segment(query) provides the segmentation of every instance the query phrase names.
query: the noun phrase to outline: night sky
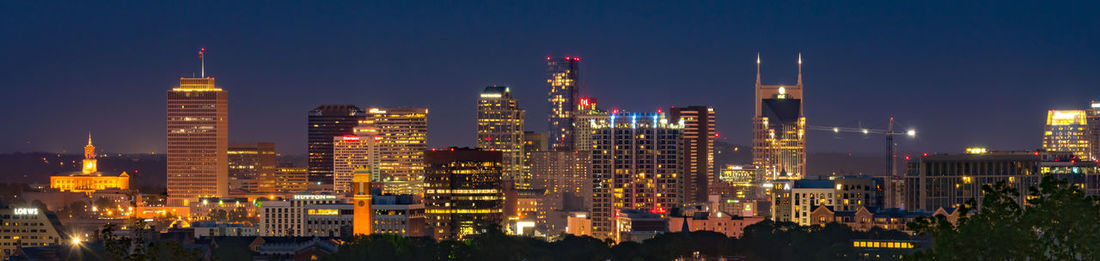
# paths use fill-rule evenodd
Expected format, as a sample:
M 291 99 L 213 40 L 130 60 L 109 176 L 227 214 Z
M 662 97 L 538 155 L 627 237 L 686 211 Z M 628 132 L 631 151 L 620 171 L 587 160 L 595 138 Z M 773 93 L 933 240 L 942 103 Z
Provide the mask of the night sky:
M 671 106 L 708 105 L 716 107 L 720 134 L 732 143 L 750 143 L 755 54 L 762 53 L 764 83 L 794 84 L 797 53 L 804 54 L 805 112 L 810 124 L 884 128 L 889 115 L 897 116 L 900 126 L 917 128 L 920 138 L 901 142 L 908 152 L 961 152 L 965 146 L 983 145 L 996 150 L 1025 150 L 1038 148 L 1047 109 L 1085 107 L 1091 98 L 1100 99 L 1100 8 L 1096 2 L 1054 3 L 1047 1 L 894 1 L 781 3 L 774 1 L 682 1 L 652 2 L 526 1 L 421 3 L 417 1 L 336 4 L 325 1 L 245 1 L 137 3 L 56 3 L 52 1 L 0 1 L 0 86 L 4 91 L 0 105 L 0 152 L 31 151 L 78 152 L 88 131 L 93 131 L 98 149 L 110 152 L 164 152 L 166 92 L 182 77 L 199 73 L 198 48 L 207 48 L 207 71 L 230 96 L 230 141 L 273 141 L 282 154 L 306 154 L 306 112 L 320 104 L 353 104 L 361 106 L 429 106 L 429 146 L 474 146 L 476 96 L 487 84 L 509 85 L 527 112 L 527 130 L 546 131 L 545 56 L 581 56 L 581 95 L 598 97 L 601 107 L 645 112 Z M 881 152 L 882 138 L 813 132 L 808 140 L 810 152 Z

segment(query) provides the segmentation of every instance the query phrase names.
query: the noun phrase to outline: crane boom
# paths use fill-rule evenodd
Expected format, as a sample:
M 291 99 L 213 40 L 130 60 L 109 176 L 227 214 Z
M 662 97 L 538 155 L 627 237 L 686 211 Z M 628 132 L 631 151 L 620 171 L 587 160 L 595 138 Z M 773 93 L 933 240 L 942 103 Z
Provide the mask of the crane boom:
M 904 132 L 895 132 L 894 127 L 894 118 L 890 116 L 888 127 L 888 129 L 857 128 L 829 126 L 807 125 L 806 129 L 821 131 L 830 131 L 836 133 L 861 133 L 867 135 L 871 134 L 876 135 L 881 135 L 885 137 L 887 145 L 886 158 L 886 164 L 887 172 L 893 176 L 897 176 L 895 164 L 896 158 L 895 152 L 897 149 L 897 145 L 894 141 L 894 136 L 903 135 L 911 137 L 915 137 L 916 133 L 915 130 L 908 130 Z

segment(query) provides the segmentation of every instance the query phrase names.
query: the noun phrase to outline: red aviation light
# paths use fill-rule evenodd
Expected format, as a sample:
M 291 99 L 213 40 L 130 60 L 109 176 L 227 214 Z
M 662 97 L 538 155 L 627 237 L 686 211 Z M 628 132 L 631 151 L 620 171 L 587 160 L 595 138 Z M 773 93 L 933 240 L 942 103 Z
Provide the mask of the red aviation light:
M 546 59 L 548 61 L 550 61 L 552 58 L 549 56 L 547 56 Z
M 922 157 L 927 157 L 928 155 L 928 153 L 924 153 L 923 152 Z
M 569 56 L 565 57 L 565 60 L 571 60 L 571 57 L 567 57 Z
M 911 155 L 907 155 L 903 158 L 907 161 L 909 161 L 911 159 L 910 156 Z

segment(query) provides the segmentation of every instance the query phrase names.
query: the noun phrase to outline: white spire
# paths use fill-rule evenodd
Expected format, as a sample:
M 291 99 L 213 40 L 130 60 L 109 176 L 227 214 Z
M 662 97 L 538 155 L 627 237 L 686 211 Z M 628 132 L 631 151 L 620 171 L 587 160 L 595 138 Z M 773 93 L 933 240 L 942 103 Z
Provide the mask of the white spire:
M 758 51 L 756 59 L 756 85 L 760 86 L 759 85 L 761 84 L 761 78 L 760 69 L 761 61 L 760 54 Z
M 802 57 L 800 51 L 798 54 L 798 73 L 797 84 L 798 86 L 802 86 Z

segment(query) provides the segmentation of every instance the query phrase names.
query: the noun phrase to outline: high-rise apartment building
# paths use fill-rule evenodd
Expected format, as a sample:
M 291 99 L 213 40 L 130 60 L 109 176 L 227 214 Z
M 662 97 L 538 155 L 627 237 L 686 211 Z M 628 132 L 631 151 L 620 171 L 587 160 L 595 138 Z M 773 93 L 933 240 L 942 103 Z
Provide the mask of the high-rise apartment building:
M 477 105 L 477 147 L 484 150 L 501 151 L 503 155 L 504 173 L 505 182 L 512 182 L 517 189 L 529 189 L 531 181 L 530 177 L 524 174 L 524 119 L 525 111 L 519 108 L 517 99 L 513 97 L 508 86 L 488 86 L 481 92 Z
M 200 197 L 228 197 L 228 101 L 226 91 L 216 87 L 214 77 L 202 78 L 180 78 L 180 86 L 167 91 L 167 182 L 168 204 L 176 206 L 185 206 Z
M 366 117 L 366 112 L 353 105 L 322 105 L 308 112 L 308 161 L 309 181 L 322 187 L 330 187 L 333 183 L 333 138 L 336 137 L 354 134 L 354 128 Z
M 565 231 L 568 216 L 577 212 L 586 212 L 590 209 L 592 201 L 591 151 L 539 151 L 532 154 L 531 173 L 535 177 L 532 188 L 543 193 L 536 211 L 540 215 L 548 218 L 536 220 L 536 228 L 548 235 L 556 235 Z
M 500 225 L 503 220 L 504 200 L 502 174 L 502 152 L 463 148 L 451 148 L 446 150 L 424 152 L 424 157 L 427 167 L 425 181 L 427 185 L 424 194 L 425 212 L 428 224 L 435 238 L 440 240 L 461 238 L 468 235 L 482 233 L 491 227 Z
M 684 156 L 684 192 L 685 200 L 689 203 L 706 203 L 711 193 L 709 189 L 716 180 L 714 164 L 715 118 L 715 113 L 713 108 L 705 106 L 690 106 L 686 107 L 674 107 L 669 110 L 671 122 L 683 122 L 684 126 L 683 130 L 684 146 L 683 150 Z
M 578 104 L 579 88 L 578 73 L 580 57 L 569 57 L 557 58 L 547 57 L 548 77 L 547 81 L 549 89 L 548 96 L 548 101 L 550 105 L 550 113 L 548 119 L 550 129 L 549 133 L 551 150 L 558 151 L 566 151 L 573 150 L 574 143 L 573 136 L 573 125 L 576 106 Z
M 805 138 L 806 120 L 803 114 L 803 86 L 801 69 L 802 61 L 800 54 L 798 60 L 798 79 L 796 85 L 762 85 L 760 71 L 761 60 L 758 54 L 756 63 L 757 69 L 755 88 L 755 110 L 753 122 L 753 164 L 759 166 L 763 170 L 765 179 L 799 179 L 805 176 L 806 150 L 806 142 Z
M 595 236 L 603 238 L 610 238 L 617 233 L 614 221 L 617 212 L 623 209 L 645 209 L 657 213 L 664 213 L 669 210 L 683 205 L 682 185 L 681 181 L 683 173 L 682 133 L 683 125 L 677 122 L 669 122 L 663 113 L 651 113 L 645 114 L 632 113 L 628 114 L 611 114 L 608 123 L 596 127 L 593 136 L 595 146 L 592 152 L 593 202 L 591 208 L 592 229 Z
M 419 194 L 423 191 L 424 169 L 424 152 L 427 148 L 428 108 L 370 108 L 366 119 L 362 120 L 355 130 L 356 135 L 366 137 L 375 137 L 377 142 L 379 159 L 379 180 L 373 181 L 380 183 L 384 194 Z
M 366 174 L 368 178 L 379 179 L 379 162 L 380 156 L 378 152 L 377 140 L 373 137 L 367 136 L 363 137 L 354 135 L 346 135 L 333 138 L 333 168 L 334 185 L 333 189 L 336 193 L 341 194 L 351 193 L 354 176 L 358 173 Z
M 1081 160 L 1091 160 L 1093 154 L 1092 149 L 1093 136 L 1092 131 L 1088 123 L 1088 116 L 1086 110 L 1049 110 L 1043 137 L 1043 149 L 1050 151 L 1054 151 L 1071 152 Z
M 228 145 L 228 158 L 229 192 L 232 194 L 244 194 L 261 192 L 261 186 L 273 186 L 275 181 L 276 163 L 276 159 L 275 144 L 268 142 L 244 143 L 233 142 Z

